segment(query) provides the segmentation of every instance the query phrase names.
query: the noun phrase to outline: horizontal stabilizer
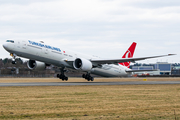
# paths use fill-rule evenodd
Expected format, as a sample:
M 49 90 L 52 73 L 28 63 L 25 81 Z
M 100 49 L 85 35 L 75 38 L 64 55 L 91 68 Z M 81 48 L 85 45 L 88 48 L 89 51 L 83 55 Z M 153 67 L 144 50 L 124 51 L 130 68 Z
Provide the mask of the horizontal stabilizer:
M 126 70 L 126 72 L 140 72 L 153 71 L 159 71 L 156 69 L 152 70 Z

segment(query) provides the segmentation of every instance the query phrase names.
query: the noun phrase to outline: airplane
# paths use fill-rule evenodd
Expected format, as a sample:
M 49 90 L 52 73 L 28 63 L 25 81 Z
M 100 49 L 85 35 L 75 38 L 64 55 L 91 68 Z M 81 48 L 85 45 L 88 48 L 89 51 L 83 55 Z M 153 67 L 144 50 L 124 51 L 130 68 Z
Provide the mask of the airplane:
M 57 78 L 68 81 L 68 76 L 65 76 L 66 69 L 71 69 L 81 71 L 87 73 L 82 75 L 82 77 L 89 81 L 93 81 L 94 79 L 95 78 L 90 75 L 93 74 L 98 75 L 104 77 L 121 77 L 130 75 L 134 72 L 150 71 L 148 70 L 133 70 L 129 68 L 131 62 L 153 58 L 163 57 L 167 56 L 176 55 L 174 54 L 161 55 L 157 56 L 143 57 L 133 58 L 133 56 L 136 46 L 137 42 L 133 42 L 131 45 L 121 58 L 115 59 L 103 59 L 99 57 L 80 53 L 69 50 L 65 50 L 58 47 L 51 46 L 47 44 L 46 45 L 43 41 L 37 42 L 29 40 L 21 40 L 23 41 L 17 40 L 7 40 L 3 45 L 4 48 L 13 58 L 12 64 L 16 64 L 15 59 L 17 56 L 22 57 L 29 59 L 27 63 L 28 68 L 32 70 L 43 70 L 47 67 L 45 66 L 51 65 L 51 64 L 60 68 L 60 74 L 57 74 Z

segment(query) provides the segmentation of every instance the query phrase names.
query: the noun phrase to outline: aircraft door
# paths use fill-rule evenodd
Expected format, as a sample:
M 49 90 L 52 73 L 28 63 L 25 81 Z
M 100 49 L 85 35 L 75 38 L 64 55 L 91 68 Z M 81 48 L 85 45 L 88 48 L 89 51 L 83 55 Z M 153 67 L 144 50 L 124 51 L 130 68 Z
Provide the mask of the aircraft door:
M 42 54 L 43 54 L 47 55 L 49 51 L 48 48 L 46 48 L 42 47 Z
M 22 41 L 22 48 L 25 49 L 26 49 L 26 45 L 27 45 L 26 41 Z
M 44 58 L 51 58 L 51 54 L 49 54 L 49 50 L 50 51 L 48 48 L 42 47 L 42 51 L 41 56 Z
M 122 73 L 122 70 L 118 65 L 119 71 L 118 77 L 120 77 Z
M 44 53 L 47 54 L 48 54 L 49 51 L 46 47 Z

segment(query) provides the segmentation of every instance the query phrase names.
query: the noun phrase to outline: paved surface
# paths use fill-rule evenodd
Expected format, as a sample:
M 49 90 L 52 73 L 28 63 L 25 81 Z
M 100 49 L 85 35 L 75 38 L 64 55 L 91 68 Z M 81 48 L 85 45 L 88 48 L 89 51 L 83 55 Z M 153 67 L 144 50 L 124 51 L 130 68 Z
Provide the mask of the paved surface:
M 88 86 L 91 85 L 148 85 L 163 84 L 180 84 L 180 81 L 135 81 L 133 82 L 58 82 L 60 83 L 56 82 L 39 82 L 23 83 L 0 83 L 0 87 L 13 86 L 69 86 L 88 85 Z

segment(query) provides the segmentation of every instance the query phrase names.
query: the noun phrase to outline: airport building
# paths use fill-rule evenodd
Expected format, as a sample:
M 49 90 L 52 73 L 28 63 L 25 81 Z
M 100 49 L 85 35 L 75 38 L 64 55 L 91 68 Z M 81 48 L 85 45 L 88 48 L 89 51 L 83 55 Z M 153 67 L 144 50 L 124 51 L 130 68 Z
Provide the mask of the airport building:
M 164 62 L 157 62 L 157 63 L 149 65 L 150 66 L 132 66 L 132 69 L 135 70 L 147 70 L 143 72 L 134 72 L 134 74 L 143 75 L 147 74 L 152 75 L 171 75 L 171 71 L 172 67 L 170 63 Z M 154 70 L 156 71 L 148 71 L 148 70 Z
M 159 69 L 160 70 L 160 74 L 163 75 L 171 75 L 171 70 L 172 68 L 170 63 L 166 62 L 156 62 L 158 63 L 154 64 L 154 69 Z

